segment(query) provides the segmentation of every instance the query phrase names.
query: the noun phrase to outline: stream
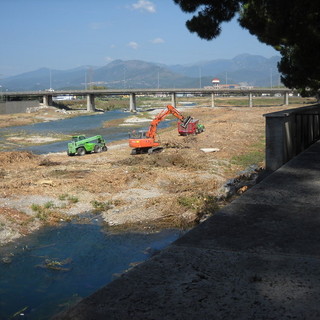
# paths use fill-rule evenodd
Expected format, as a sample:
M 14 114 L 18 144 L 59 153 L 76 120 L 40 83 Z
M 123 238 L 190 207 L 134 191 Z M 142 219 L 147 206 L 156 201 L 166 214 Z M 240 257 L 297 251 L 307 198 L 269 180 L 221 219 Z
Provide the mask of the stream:
M 144 261 L 179 237 L 183 231 L 175 230 L 164 230 L 154 233 L 123 233 L 115 234 L 108 230 L 97 216 L 91 223 L 86 224 L 74 222 L 62 224 L 56 227 L 45 227 L 19 241 L 0 248 L 0 319 L 14 319 L 18 318 L 31 319 L 48 319 L 55 314 L 78 302 L 83 298 L 91 294 L 117 277 L 136 263 Z
M 91 294 L 110 282 L 138 262 L 142 262 L 149 258 L 159 250 L 163 249 L 181 236 L 183 231 L 175 229 L 168 229 L 150 233 L 114 233 L 104 225 L 99 216 L 89 212 L 85 220 L 76 219 L 68 223 L 62 223 L 58 226 L 44 227 L 30 235 L 4 246 L 0 247 L 0 320 L 21 318 L 26 319 L 46 319 L 78 302 L 83 298 Z M 128 117 L 130 113 L 115 110 L 96 115 L 82 116 L 68 119 L 23 126 L 0 129 L 0 138 L 3 133 L 22 131 L 30 134 L 49 135 L 53 132 L 67 134 L 85 134 L 89 136 L 99 134 L 103 135 L 107 142 L 115 141 L 127 138 L 130 127 L 101 128 L 104 121 Z M 60 142 L 24 148 L 38 154 L 66 151 L 66 142 Z M 170 121 L 162 123 L 160 127 L 168 126 Z M 138 130 L 147 128 L 141 126 Z
M 31 135 L 37 134 L 41 135 L 64 134 L 70 135 L 70 141 L 72 135 L 78 135 L 83 134 L 88 137 L 96 135 L 102 135 L 105 139 L 107 143 L 109 142 L 128 139 L 129 133 L 133 128 L 129 126 L 119 126 L 106 128 L 102 128 L 105 121 L 109 121 L 117 119 L 123 119 L 132 116 L 132 113 L 126 112 L 119 110 L 110 111 L 94 115 L 83 115 L 76 117 L 48 122 L 37 123 L 30 125 L 4 128 L 0 128 L 0 143 L 3 135 L 13 133 L 21 133 Z M 66 151 L 68 141 L 61 141 L 52 143 L 34 146 L 24 147 L 15 150 L 27 150 L 37 154 L 42 154 Z M 139 126 L 138 122 L 134 127 L 135 130 L 147 130 L 149 126 L 144 123 Z M 158 127 L 159 129 L 167 127 L 173 121 L 165 121 L 160 123 Z

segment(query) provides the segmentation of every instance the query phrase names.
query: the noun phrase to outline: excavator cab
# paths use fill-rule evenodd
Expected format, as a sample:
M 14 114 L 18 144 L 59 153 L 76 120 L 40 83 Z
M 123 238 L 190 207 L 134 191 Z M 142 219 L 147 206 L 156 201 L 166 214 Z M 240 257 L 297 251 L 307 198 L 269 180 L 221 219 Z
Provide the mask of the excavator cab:
M 145 139 L 146 137 L 146 135 L 147 131 L 140 130 L 138 131 L 135 130 L 129 133 L 129 138 L 132 139 Z

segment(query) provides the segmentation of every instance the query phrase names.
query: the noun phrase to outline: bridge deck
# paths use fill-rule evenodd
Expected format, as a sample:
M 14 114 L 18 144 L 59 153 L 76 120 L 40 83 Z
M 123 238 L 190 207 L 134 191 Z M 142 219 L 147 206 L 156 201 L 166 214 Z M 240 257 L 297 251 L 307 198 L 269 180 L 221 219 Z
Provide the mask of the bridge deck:
M 198 319 L 320 319 L 320 145 L 319 141 L 299 155 L 206 221 L 188 233 L 162 252 L 84 300 L 63 315 L 58 315 L 57 319 Z

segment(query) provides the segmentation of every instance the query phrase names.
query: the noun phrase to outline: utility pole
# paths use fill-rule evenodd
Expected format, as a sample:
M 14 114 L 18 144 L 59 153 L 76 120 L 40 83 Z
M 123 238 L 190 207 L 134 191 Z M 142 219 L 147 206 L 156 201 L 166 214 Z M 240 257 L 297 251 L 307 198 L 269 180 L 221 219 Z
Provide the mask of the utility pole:
M 124 66 L 124 71 L 123 69 L 124 72 L 124 76 L 123 87 L 125 90 L 126 84 L 126 69 Z

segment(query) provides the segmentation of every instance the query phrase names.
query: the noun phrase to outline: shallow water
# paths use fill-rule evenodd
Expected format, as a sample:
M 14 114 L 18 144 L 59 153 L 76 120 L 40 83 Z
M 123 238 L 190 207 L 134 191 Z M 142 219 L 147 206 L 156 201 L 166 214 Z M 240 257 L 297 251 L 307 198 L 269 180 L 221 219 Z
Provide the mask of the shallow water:
M 0 141 L 1 139 L 1 134 L 6 134 L 23 132 L 29 135 L 32 134 L 44 135 L 61 134 L 67 134 L 71 135 L 84 134 L 88 137 L 93 136 L 98 134 L 103 136 L 107 143 L 119 140 L 127 139 L 132 128 L 129 126 L 119 126 L 107 128 L 103 128 L 103 123 L 106 121 L 110 121 L 116 119 L 120 119 L 132 116 L 132 113 L 125 112 L 120 110 L 112 110 L 100 114 L 84 116 L 84 115 L 72 118 L 23 126 L 19 126 L 0 129 Z M 70 140 L 35 146 L 16 148 L 16 150 L 27 150 L 37 154 L 43 154 L 55 152 L 62 152 L 67 150 L 67 144 Z M 134 125 L 135 130 L 144 130 L 148 129 L 149 124 L 142 123 Z M 172 121 L 165 121 L 159 124 L 159 128 L 167 127 Z
M 8 319 L 20 310 L 22 315 L 17 315 L 17 318 L 32 319 L 46 319 L 92 293 L 116 278 L 118 274 L 130 268 L 130 263 L 143 261 L 149 258 L 152 253 L 165 247 L 180 236 L 182 231 L 176 230 L 164 230 L 160 232 L 149 234 L 135 233 L 113 234 L 101 224 L 99 218 L 95 217 L 92 224 L 65 223 L 59 227 L 46 227 L 20 241 L 0 249 L 0 258 L 8 263 L 0 262 L 0 319 Z M 63 261 L 61 267 L 67 270 L 52 270 L 45 267 L 46 258 L 52 261 Z

